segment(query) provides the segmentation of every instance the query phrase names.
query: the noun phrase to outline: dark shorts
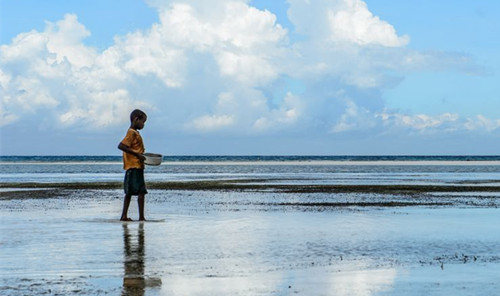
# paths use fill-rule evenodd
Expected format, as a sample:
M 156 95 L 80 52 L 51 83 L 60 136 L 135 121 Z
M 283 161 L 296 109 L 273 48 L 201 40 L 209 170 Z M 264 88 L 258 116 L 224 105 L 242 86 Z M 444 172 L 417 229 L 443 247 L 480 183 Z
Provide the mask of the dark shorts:
M 124 186 L 124 190 L 126 195 L 134 195 L 145 194 L 148 192 L 147 191 L 144 179 L 144 170 L 142 169 L 130 169 L 125 172 Z

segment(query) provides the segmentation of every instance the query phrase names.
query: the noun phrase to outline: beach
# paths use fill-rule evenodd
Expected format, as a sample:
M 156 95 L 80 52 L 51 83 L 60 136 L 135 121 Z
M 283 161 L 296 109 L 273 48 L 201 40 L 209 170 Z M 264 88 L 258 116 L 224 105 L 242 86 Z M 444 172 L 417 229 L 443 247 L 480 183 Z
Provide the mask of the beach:
M 0 294 L 5 295 L 423 295 L 497 295 L 500 288 L 500 233 L 498 229 L 500 197 L 499 165 L 493 163 L 465 164 L 351 164 L 347 165 L 282 163 L 222 164 L 207 163 L 169 164 L 147 169 L 148 192 L 146 203 L 146 222 L 118 222 L 123 200 L 120 164 L 45 163 L 29 164 L 2 164 L 0 191 Z M 137 206 L 134 198 L 128 215 L 137 220 Z

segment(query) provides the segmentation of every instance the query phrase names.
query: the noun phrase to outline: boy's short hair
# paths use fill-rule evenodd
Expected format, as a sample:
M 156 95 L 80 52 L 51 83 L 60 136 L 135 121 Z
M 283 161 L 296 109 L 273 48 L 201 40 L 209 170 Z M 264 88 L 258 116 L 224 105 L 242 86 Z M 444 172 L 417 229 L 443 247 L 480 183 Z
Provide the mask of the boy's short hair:
M 140 118 L 138 119 L 146 118 L 148 118 L 147 117 L 146 113 L 141 110 L 137 109 L 136 109 L 132 111 L 130 115 L 130 121 L 133 122 L 135 118 Z

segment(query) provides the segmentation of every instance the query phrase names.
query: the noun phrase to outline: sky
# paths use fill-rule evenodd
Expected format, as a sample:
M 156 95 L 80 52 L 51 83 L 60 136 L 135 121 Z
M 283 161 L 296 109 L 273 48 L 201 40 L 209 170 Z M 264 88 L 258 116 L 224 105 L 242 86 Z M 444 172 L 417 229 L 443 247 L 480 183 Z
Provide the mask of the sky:
M 378 0 L 89 0 L 16 0 L 0 0 L 0 155 L 120 155 L 117 147 L 129 126 L 129 113 L 138 107 L 149 115 L 142 133 L 147 151 L 172 155 L 500 155 L 500 2 L 487 0 L 400 1 Z

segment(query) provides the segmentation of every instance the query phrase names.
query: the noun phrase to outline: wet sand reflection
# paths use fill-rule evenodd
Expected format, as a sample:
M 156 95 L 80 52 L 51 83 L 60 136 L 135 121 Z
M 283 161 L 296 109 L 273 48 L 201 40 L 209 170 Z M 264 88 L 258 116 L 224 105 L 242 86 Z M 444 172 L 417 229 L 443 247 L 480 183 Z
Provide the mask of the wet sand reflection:
M 137 230 L 137 234 L 135 237 L 131 234 L 127 223 L 123 223 L 124 254 L 124 274 L 122 295 L 133 295 L 142 296 L 145 292 L 146 282 L 144 273 L 145 269 L 145 251 L 144 244 L 145 240 L 144 235 L 144 224 L 140 223 Z
M 145 276 L 145 238 L 144 223 L 139 223 L 136 235 L 131 234 L 128 223 L 124 223 L 123 226 L 124 252 L 124 274 L 122 296 L 144 296 L 146 287 L 157 287 L 161 286 L 161 279 L 155 278 L 149 278 Z

